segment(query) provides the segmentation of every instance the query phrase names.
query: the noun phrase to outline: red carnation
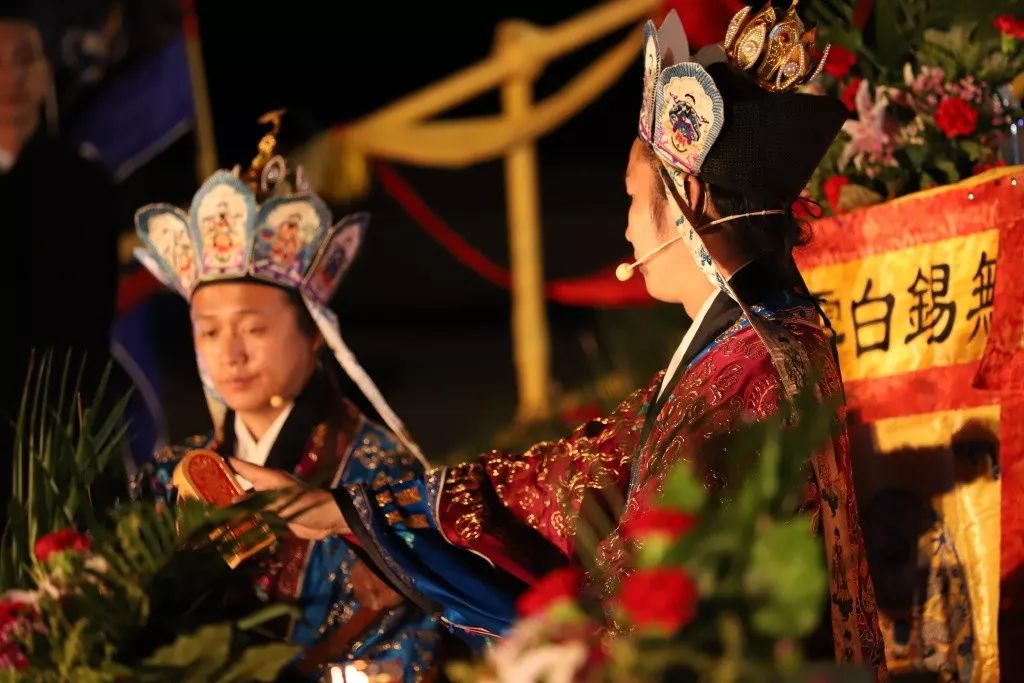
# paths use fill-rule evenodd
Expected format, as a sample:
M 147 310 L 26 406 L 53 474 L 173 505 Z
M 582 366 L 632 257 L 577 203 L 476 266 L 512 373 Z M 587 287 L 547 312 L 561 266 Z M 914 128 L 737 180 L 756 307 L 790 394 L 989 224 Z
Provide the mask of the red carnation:
M 960 97 L 946 97 L 941 100 L 936 111 L 935 118 L 936 124 L 949 139 L 972 134 L 976 130 L 978 113 L 970 104 Z
M 53 553 L 69 551 L 87 552 L 91 546 L 88 537 L 72 529 L 63 529 L 45 535 L 37 540 L 34 549 L 35 555 L 40 562 L 46 563 Z
M 582 579 L 582 573 L 578 567 L 567 567 L 551 572 L 542 578 L 518 598 L 516 606 L 517 612 L 521 617 L 528 617 L 545 612 L 551 607 L 561 602 L 574 600 L 578 595 Z
M 34 608 L 24 602 L 16 600 L 2 600 L 0 603 L 0 631 L 2 631 L 12 624 L 21 619 L 26 613 L 30 613 Z
M 856 62 L 856 55 L 851 51 L 838 45 L 832 45 L 829 51 L 826 62 L 823 69 L 831 76 L 837 80 L 845 78 L 849 73 L 852 67 Z
M 29 663 L 19 641 L 31 626 L 30 619 L 36 614 L 33 606 L 17 600 L 0 600 L 0 670 L 21 670 L 27 668 Z
M 842 188 L 849 184 L 849 179 L 845 176 L 839 175 L 835 175 L 826 179 L 822 184 L 822 190 L 830 207 L 834 213 L 840 213 L 839 205 Z
M 1002 34 L 1019 39 L 1024 40 L 1024 19 L 1017 19 L 1009 14 L 1003 14 L 992 21 L 994 25 Z
M 840 94 L 839 98 L 849 111 L 856 111 L 856 97 L 863 78 L 857 77 L 853 77 L 846 85 Z
M 621 531 L 622 537 L 627 540 L 641 540 L 646 537 L 660 534 L 666 536 L 671 540 L 675 540 L 694 526 L 696 520 L 693 515 L 670 508 L 654 507 L 624 522 Z
M 623 580 L 619 596 L 619 604 L 636 627 L 658 629 L 668 633 L 673 633 L 690 622 L 696 617 L 698 594 L 696 583 L 684 570 L 676 568 L 657 568 L 637 571 Z

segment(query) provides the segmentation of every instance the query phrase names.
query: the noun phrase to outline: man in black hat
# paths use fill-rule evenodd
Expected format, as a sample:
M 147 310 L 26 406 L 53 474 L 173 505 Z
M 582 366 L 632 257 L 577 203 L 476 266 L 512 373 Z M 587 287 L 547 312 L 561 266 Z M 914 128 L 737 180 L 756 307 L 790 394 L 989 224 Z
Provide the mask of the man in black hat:
M 0 6 L 0 191 L 5 261 L 0 270 L 0 305 L 6 316 L 5 328 L 14 341 L 13 356 L 5 356 L 0 384 L 0 455 L 7 456 L 0 459 L 0 518 L 6 517 L 13 432 L 10 427 L 17 416 L 24 379 L 32 351 L 73 349 L 90 357 L 90 368 L 99 371 L 107 361 L 117 282 L 116 209 L 114 187 L 101 167 L 80 157 L 74 150 L 44 130 L 42 115 L 44 103 L 51 89 L 51 70 L 45 54 L 41 33 L 29 4 L 7 3 Z
M 709 447 L 745 423 L 774 416 L 817 376 L 817 393 L 824 401 L 841 399 L 841 378 L 818 310 L 791 257 L 802 231 L 790 208 L 843 124 L 847 113 L 839 101 L 790 91 L 814 76 L 813 40 L 792 8 L 779 20 L 770 6 L 754 15 L 748 7 L 735 16 L 723 44 L 705 48 L 691 58 L 682 25 L 673 11 L 658 30 L 649 22 L 645 34 L 645 79 L 638 138 L 632 148 L 625 180 L 631 203 L 626 234 L 638 260 L 619 269 L 621 279 L 640 271 L 653 298 L 683 305 L 693 322 L 666 368 L 605 418 L 588 422 L 566 439 L 538 444 L 522 454 L 490 452 L 474 462 L 432 471 L 424 481 L 379 482 L 336 495 L 308 494 L 296 533 L 353 533 L 396 585 L 442 605 L 446 620 L 471 634 L 503 632 L 512 619 L 506 599 L 555 564 L 574 561 L 577 552 L 576 521 L 589 491 L 608 487 L 626 502 L 617 527 L 598 544 L 594 575 L 617 581 L 629 567 L 629 551 L 620 531 L 653 506 L 673 463 L 691 461 L 711 492 L 728 493 L 730 454 Z M 829 566 L 831 619 L 837 659 L 871 666 L 880 681 L 886 677 L 883 648 L 861 536 L 843 414 L 834 419 L 834 434 L 812 457 L 814 492 L 807 501 L 818 509 Z M 280 475 L 239 463 L 239 472 L 263 489 L 288 484 Z

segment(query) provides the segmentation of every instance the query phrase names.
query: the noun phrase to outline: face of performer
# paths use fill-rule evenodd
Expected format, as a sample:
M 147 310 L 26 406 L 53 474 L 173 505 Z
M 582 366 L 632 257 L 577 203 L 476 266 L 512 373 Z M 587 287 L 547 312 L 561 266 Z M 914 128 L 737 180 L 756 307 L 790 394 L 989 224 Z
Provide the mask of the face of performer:
M 202 286 L 194 294 L 190 305 L 196 351 L 215 388 L 231 408 L 239 414 L 255 437 L 279 414 L 284 407 L 271 405 L 272 397 L 279 396 L 288 402 L 298 395 L 308 381 L 316 367 L 316 354 L 323 340 L 305 312 L 300 313 L 295 302 L 280 287 L 244 282 L 226 282 Z
M 638 259 L 677 236 L 677 230 L 670 212 L 652 152 L 638 139 L 633 144 L 625 176 L 626 190 L 631 200 L 625 237 L 633 247 L 634 259 Z M 693 316 L 714 288 L 697 266 L 685 245 L 679 240 L 638 268 L 644 279 L 649 294 L 658 301 L 683 304 L 689 315 Z M 695 178 L 688 176 L 687 195 L 684 199 L 691 206 L 699 206 L 701 187 Z
M 41 108 L 50 84 L 50 71 L 43 52 L 42 40 L 36 26 L 23 20 L 0 19 L 0 146 L 16 157 L 23 142 L 34 133 L 40 122 Z

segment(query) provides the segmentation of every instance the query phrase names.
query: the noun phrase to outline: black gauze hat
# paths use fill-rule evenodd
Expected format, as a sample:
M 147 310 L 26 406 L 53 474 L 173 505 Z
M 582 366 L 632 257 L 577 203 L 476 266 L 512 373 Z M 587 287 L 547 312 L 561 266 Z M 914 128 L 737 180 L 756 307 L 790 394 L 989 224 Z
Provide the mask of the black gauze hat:
M 721 132 L 704 161 L 698 175 L 706 181 L 741 194 L 788 205 L 800 194 L 847 119 L 848 111 L 844 104 L 831 97 L 794 93 L 768 93 L 724 63 L 716 63 L 706 68 L 722 95 L 724 106 L 724 119 Z

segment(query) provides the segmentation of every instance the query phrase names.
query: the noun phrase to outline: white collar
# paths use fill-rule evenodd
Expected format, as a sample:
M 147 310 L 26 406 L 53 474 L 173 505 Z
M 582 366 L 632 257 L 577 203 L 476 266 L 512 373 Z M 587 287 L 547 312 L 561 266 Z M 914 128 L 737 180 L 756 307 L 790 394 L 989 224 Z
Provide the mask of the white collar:
M 719 290 L 714 290 L 704 302 L 684 335 L 680 344 L 672 358 L 662 382 L 658 395 L 659 399 L 668 388 L 670 383 L 683 359 L 704 319 L 707 315 L 713 302 L 719 293 Z
M 281 412 L 258 441 L 254 439 L 249 430 L 245 425 L 240 416 L 236 413 L 234 420 L 234 428 L 236 439 L 236 457 L 248 462 L 261 466 L 265 465 L 271 450 L 295 404 L 290 402 Z

